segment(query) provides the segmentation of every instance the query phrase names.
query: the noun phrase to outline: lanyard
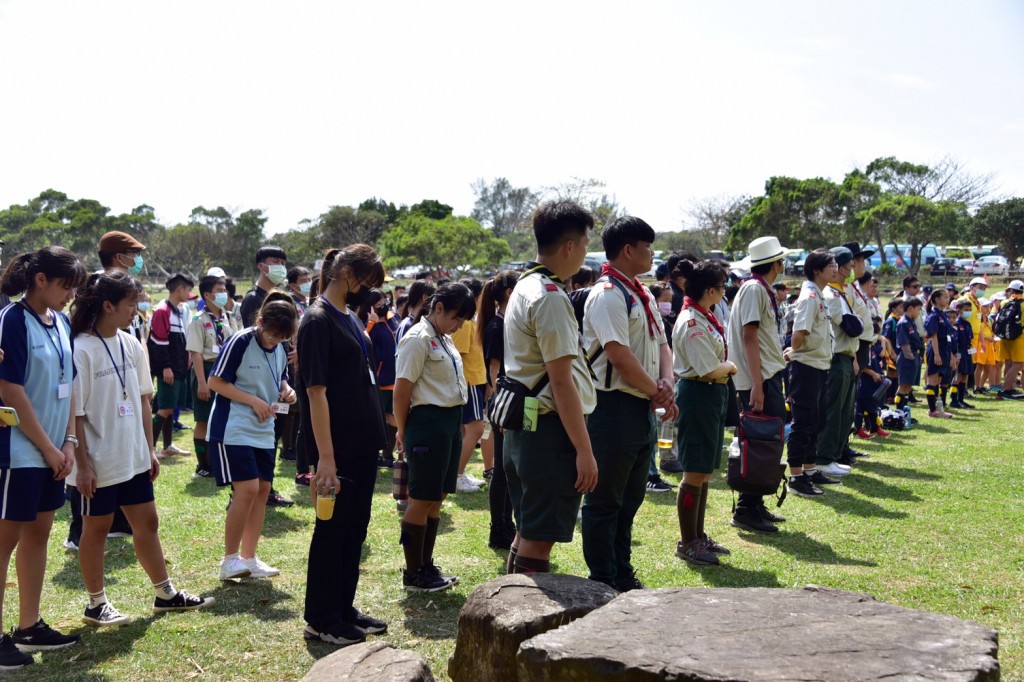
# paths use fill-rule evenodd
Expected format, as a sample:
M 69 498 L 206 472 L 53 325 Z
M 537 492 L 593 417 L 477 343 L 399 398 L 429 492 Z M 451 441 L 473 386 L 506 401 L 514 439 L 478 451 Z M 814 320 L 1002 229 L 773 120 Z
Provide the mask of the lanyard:
M 279 395 L 281 391 L 281 384 L 279 375 L 270 362 L 270 356 L 260 343 L 259 339 L 254 331 L 255 340 L 260 347 L 260 349 L 263 353 L 266 363 L 273 379 Z M 274 354 L 276 359 L 276 348 L 275 346 Z
M 57 333 L 57 338 L 56 342 L 49 332 L 49 328 L 42 320 L 36 312 L 27 303 L 23 302 L 24 307 L 29 311 L 37 322 L 45 331 L 48 339 L 58 355 L 61 372 L 60 378 L 60 382 L 64 383 L 65 378 L 64 359 L 64 354 L 60 329 L 59 316 L 54 315 L 54 327 Z
M 122 399 L 127 400 L 126 384 L 127 370 L 125 355 L 124 345 L 119 334 L 117 336 L 120 347 L 122 359 L 122 367 L 124 372 L 123 376 L 117 366 L 113 355 L 109 347 L 106 343 L 104 338 L 99 333 L 94 325 L 93 330 L 94 335 L 100 339 L 111 361 L 118 379 L 122 388 Z
M 349 315 L 339 310 L 325 297 L 319 297 L 321 301 L 341 317 L 345 322 L 348 327 L 356 337 L 361 347 L 364 358 L 369 366 L 369 353 L 363 335 L 359 330 L 355 322 L 351 319 Z
M 455 374 L 457 379 L 459 374 L 457 364 L 454 356 L 448 348 L 447 345 L 435 326 L 431 323 L 429 319 L 423 318 L 431 327 L 434 331 L 435 335 L 444 351 L 448 356 L 452 363 Z

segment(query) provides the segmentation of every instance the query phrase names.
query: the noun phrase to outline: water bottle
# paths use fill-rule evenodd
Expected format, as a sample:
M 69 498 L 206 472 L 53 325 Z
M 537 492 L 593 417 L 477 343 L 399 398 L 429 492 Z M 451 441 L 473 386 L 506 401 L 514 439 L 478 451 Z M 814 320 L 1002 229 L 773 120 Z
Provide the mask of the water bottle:
M 394 499 L 400 501 L 404 501 L 408 499 L 408 465 L 406 461 L 402 459 L 397 459 L 393 465 L 393 490 L 392 494 Z
M 728 457 L 740 457 L 740 448 L 739 441 L 738 437 L 734 437 L 728 447 Z
M 909 405 L 903 405 L 902 410 L 904 415 L 905 423 L 905 430 L 909 430 L 912 427 L 911 408 Z

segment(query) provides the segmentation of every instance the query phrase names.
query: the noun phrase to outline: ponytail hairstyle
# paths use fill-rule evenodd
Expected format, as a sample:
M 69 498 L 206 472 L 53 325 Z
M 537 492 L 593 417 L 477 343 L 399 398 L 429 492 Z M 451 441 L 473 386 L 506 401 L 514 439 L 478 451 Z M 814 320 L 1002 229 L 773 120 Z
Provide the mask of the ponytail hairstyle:
M 931 313 L 933 309 L 937 307 L 937 301 L 946 291 L 945 289 L 940 287 L 933 290 L 929 296 L 925 308 L 926 313 Z
M 48 281 L 61 280 L 66 287 L 77 288 L 84 283 L 88 275 L 86 268 L 72 251 L 59 246 L 49 246 L 34 252 L 20 254 L 9 263 L 0 280 L 0 292 L 8 296 L 14 296 L 28 292 L 34 287 L 34 280 L 39 273 L 43 274 Z
M 508 293 L 514 289 L 519 277 L 517 272 L 510 270 L 505 270 L 497 274 L 485 284 L 480 296 L 480 305 L 477 315 L 477 326 L 476 331 L 480 345 L 483 346 L 487 327 L 495 316 L 500 305 L 504 303 Z
M 727 278 L 727 272 L 717 260 L 703 260 L 696 263 L 686 260 L 680 260 L 673 272 L 673 277 L 685 277 L 684 294 L 696 303 L 703 297 L 708 290 L 725 286 Z
M 295 305 L 290 295 L 282 291 L 275 290 L 268 293 L 259 310 L 257 318 L 262 322 L 262 327 L 277 337 L 284 339 L 291 339 L 297 330 L 298 318 Z
M 312 275 L 310 292 L 307 296 L 307 303 L 310 304 L 318 298 L 320 294 L 320 273 Z
M 71 310 L 71 332 L 72 336 L 91 332 L 102 315 L 103 303 L 109 301 L 114 307 L 127 298 L 137 300 L 144 292 L 143 285 L 126 271 L 117 269 L 107 273 L 103 272 L 90 275 L 83 286 L 78 289 Z
M 379 254 L 371 247 L 365 244 L 353 244 L 342 249 L 332 248 L 325 251 L 320 274 L 320 282 L 318 291 L 323 292 L 333 280 L 338 278 L 343 267 L 349 267 L 356 278 L 371 288 L 378 288 L 384 283 L 385 271 Z
M 441 304 L 445 312 L 455 312 L 458 317 L 464 320 L 471 320 L 476 311 L 476 302 L 472 292 L 466 285 L 456 282 L 450 282 L 437 289 L 424 308 L 427 312 L 421 311 L 421 317 L 434 311 L 437 305 Z
M 370 290 L 369 294 L 364 302 L 355 311 L 364 326 L 368 323 L 369 315 L 370 310 L 376 308 L 378 303 L 383 299 L 386 299 L 385 295 L 379 289 L 375 288 Z

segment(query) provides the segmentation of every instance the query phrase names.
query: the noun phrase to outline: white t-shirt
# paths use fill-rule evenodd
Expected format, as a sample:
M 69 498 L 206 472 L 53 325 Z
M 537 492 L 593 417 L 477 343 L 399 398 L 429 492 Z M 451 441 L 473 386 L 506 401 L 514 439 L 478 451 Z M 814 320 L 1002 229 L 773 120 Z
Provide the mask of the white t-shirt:
M 74 357 L 77 374 L 73 384 L 76 417 L 85 417 L 85 433 L 89 455 L 96 474 L 98 489 L 127 481 L 151 468 L 150 451 L 145 435 L 142 410 L 143 397 L 153 394 L 153 384 L 147 357 L 140 343 L 129 333 L 118 331 L 116 337 L 102 339 L 91 334 L 81 333 L 75 338 Z M 68 483 L 74 484 L 77 474 L 77 463 L 68 478 Z

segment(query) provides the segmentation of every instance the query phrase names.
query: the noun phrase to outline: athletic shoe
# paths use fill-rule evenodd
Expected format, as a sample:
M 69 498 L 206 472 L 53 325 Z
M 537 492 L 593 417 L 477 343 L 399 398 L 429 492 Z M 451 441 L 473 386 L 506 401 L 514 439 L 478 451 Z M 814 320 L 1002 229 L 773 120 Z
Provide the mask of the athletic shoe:
M 851 471 L 851 467 L 848 465 L 842 464 L 838 462 L 832 462 L 826 465 L 817 467 L 816 470 L 821 472 L 829 476 L 838 476 L 840 477 L 848 475 Z
M 176 420 L 173 424 L 173 431 L 179 431 L 190 430 L 190 427 L 185 426 L 184 424 Z
M 688 562 L 695 565 L 717 565 L 720 563 L 718 557 L 708 549 L 703 539 L 698 538 L 685 544 L 681 541 L 677 541 L 677 548 L 675 552 L 675 556 Z
M 614 582 L 613 588 L 621 593 L 637 589 L 646 589 L 645 585 L 636 577 L 636 571 L 632 575 L 626 578 L 621 579 Z
M 681 463 L 678 459 L 672 459 L 668 460 L 661 461 L 660 467 L 661 471 L 667 473 L 672 473 L 674 474 L 683 473 L 683 467 Z
M 649 476 L 646 488 L 647 492 L 660 493 L 670 492 L 674 490 L 675 486 L 663 480 L 659 475 L 656 474 Z
M 476 478 L 467 472 L 462 475 L 469 483 L 478 487 L 482 487 L 486 484 L 485 480 Z
M 799 476 L 790 476 L 787 486 L 787 491 L 802 497 L 816 497 L 824 494 L 824 491 L 814 485 L 809 474 L 805 473 Z
M 34 662 L 32 657 L 20 651 L 15 645 L 12 639 L 9 635 L 4 634 L 0 636 L 0 670 L 14 669 L 23 667 L 31 664 Z
M 313 475 L 308 472 L 304 473 L 297 473 L 295 477 L 295 484 L 301 486 L 310 487 Z
M 445 574 L 435 565 L 431 563 L 423 566 L 423 570 L 427 573 L 432 576 L 438 577 L 451 583 L 454 585 L 459 583 L 459 579 L 458 576 Z
M 484 480 L 488 482 L 492 480 L 494 475 L 494 468 L 492 468 L 483 470 L 483 476 Z
M 1024 398 L 1024 394 L 1014 391 L 1010 391 L 1000 390 L 996 395 L 996 400 L 1018 400 Z
M 958 401 L 957 407 L 961 408 L 962 409 L 975 409 L 975 406 L 972 405 L 961 399 L 961 400 Z
M 285 497 L 272 488 L 268 496 L 267 503 L 267 507 L 291 507 L 294 503 L 292 500 Z
M 461 493 L 469 493 L 478 492 L 481 490 L 481 486 L 471 481 L 469 476 L 466 474 L 462 474 L 457 477 L 456 492 Z
M 212 472 L 208 469 L 201 466 L 197 466 L 194 473 L 194 477 L 205 478 L 212 478 L 213 476 Z
M 388 629 L 387 623 L 383 621 L 362 613 L 354 609 L 355 613 L 354 617 L 347 623 L 362 631 L 365 634 L 386 634 Z
M 226 557 L 221 560 L 219 574 L 219 579 L 223 581 L 234 579 L 245 578 L 250 576 L 251 570 L 247 563 L 239 556 L 235 556 L 230 558 Z
M 754 532 L 771 533 L 777 532 L 778 528 L 767 520 L 757 509 L 750 509 L 738 506 L 732 517 L 731 524 L 734 527 Z
M 786 522 L 786 518 L 769 510 L 765 505 L 762 498 L 758 506 L 758 510 L 762 518 L 774 524 Z
M 942 411 L 937 410 L 929 411 L 928 415 L 930 418 L 943 419 L 947 419 L 952 418 L 952 414 Z
M 826 485 L 840 485 L 841 481 L 837 478 L 834 478 L 824 473 L 819 469 L 815 469 L 813 473 L 809 475 L 811 483 L 817 486 Z
M 279 569 L 271 566 L 254 556 L 252 559 L 241 559 L 248 568 L 250 572 L 249 577 L 254 578 L 268 578 L 278 576 L 280 573 Z
M 308 625 L 304 628 L 303 635 L 304 639 L 309 640 L 316 640 L 340 646 L 346 646 L 358 643 L 364 642 L 366 638 L 365 633 L 360 629 L 354 625 L 343 623 L 339 623 L 326 630 L 319 631 Z
M 403 586 L 406 591 L 413 592 L 438 592 L 450 589 L 452 587 L 452 583 L 430 572 L 426 571 L 422 567 L 410 575 L 407 571 L 403 569 Z
M 177 446 L 172 443 L 171 445 L 163 449 L 162 455 L 165 456 L 188 455 L 192 453 Z
M 63 546 L 67 549 L 71 551 L 78 551 L 78 544 L 69 538 L 63 542 Z
M 212 606 L 215 602 L 215 598 L 211 597 L 200 597 L 192 595 L 183 590 L 179 590 L 176 595 L 168 599 L 164 599 L 159 597 L 155 598 L 153 610 L 157 612 L 184 611 L 202 609 Z
M 721 556 L 730 555 L 731 553 L 728 549 L 715 541 L 708 535 L 704 533 L 701 538 L 705 543 L 707 550 L 714 554 Z
M 119 625 L 128 622 L 130 618 L 120 613 L 110 602 L 106 602 L 97 606 L 86 608 L 82 619 L 84 623 L 100 627 Z
M 876 437 L 873 432 L 869 432 L 862 427 L 856 431 L 856 437 L 866 440 L 870 440 Z
M 844 457 L 852 459 L 853 458 L 864 458 L 869 457 L 869 453 L 858 451 L 848 446 L 844 454 Z
M 875 431 L 876 435 L 882 438 L 887 438 L 891 436 L 891 432 L 885 430 L 880 426 L 878 426 Z
M 77 644 L 81 639 L 79 635 L 65 635 L 49 626 L 41 618 L 32 626 L 24 630 L 14 628 L 11 633 L 11 637 L 14 643 L 21 652 L 28 652 L 61 649 Z

